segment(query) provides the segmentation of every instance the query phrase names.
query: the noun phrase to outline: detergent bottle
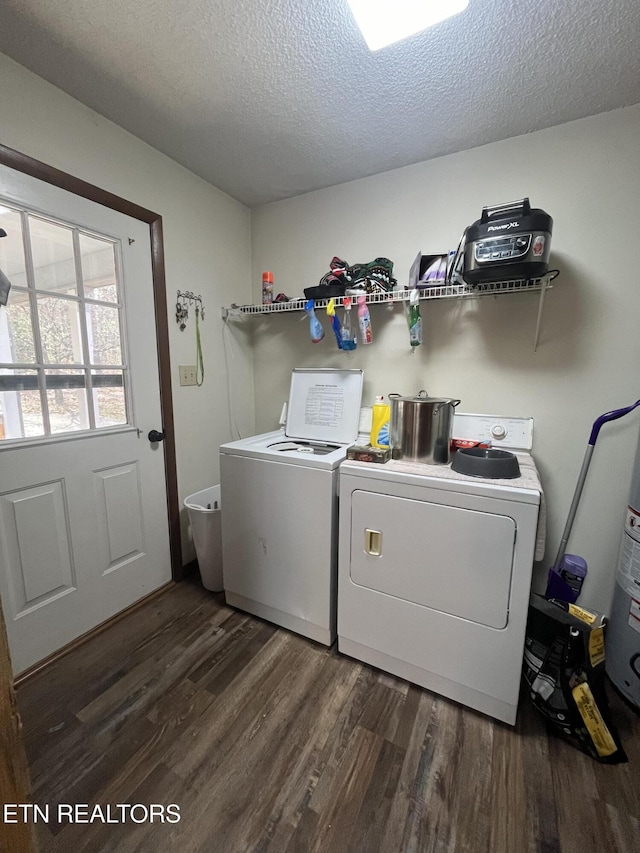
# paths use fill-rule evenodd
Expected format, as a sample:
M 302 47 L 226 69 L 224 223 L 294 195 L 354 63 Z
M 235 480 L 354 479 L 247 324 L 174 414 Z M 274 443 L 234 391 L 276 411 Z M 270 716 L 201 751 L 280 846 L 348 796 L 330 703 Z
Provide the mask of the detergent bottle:
M 366 295 L 363 294 L 358 296 L 357 300 L 358 304 L 358 320 L 360 332 L 360 339 L 362 344 L 370 344 L 373 340 L 370 315 L 366 302 Z
M 373 447 L 389 447 L 390 404 L 384 402 L 384 396 L 376 396 L 372 412 L 372 423 L 370 437 L 370 445 Z

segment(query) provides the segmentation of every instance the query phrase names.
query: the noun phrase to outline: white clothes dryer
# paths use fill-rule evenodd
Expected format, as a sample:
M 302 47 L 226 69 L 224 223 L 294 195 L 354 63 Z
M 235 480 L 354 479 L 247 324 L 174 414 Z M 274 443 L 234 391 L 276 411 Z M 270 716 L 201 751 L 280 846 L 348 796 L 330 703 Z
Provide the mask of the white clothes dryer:
M 454 436 L 492 440 L 493 445 L 516 451 L 520 466 L 519 478 L 492 480 L 459 474 L 447 466 L 422 464 L 398 460 L 380 464 L 346 461 L 340 467 L 339 575 L 338 592 L 338 650 L 508 723 L 515 724 L 533 563 L 544 555 L 544 525 L 539 523 L 542 491 L 538 474 L 524 439 L 532 434 L 532 419 L 506 419 L 486 415 L 455 415 Z
M 285 428 L 220 446 L 222 513 L 223 584 L 227 603 L 326 645 L 332 645 L 336 637 L 337 544 L 337 482 L 339 465 L 358 436 L 363 379 L 363 370 L 315 369 L 295 369 L 292 375 Z

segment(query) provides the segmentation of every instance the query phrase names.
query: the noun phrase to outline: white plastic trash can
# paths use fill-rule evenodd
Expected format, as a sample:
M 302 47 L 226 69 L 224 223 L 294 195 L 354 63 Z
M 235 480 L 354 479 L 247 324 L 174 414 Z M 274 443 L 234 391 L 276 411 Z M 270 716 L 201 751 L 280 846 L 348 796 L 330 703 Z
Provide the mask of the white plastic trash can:
M 201 578 L 203 586 L 210 591 L 217 592 L 223 591 L 222 553 L 221 530 L 221 488 L 219 484 L 185 497 L 184 505 L 187 510 Z

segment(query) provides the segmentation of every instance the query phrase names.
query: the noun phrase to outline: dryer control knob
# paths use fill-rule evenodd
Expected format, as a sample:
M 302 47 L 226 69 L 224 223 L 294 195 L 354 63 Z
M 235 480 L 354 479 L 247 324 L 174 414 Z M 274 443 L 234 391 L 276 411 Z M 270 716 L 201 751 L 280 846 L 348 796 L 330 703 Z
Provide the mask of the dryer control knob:
M 507 433 L 506 427 L 503 424 L 497 423 L 492 425 L 490 431 L 492 437 L 496 439 L 502 439 L 506 437 Z

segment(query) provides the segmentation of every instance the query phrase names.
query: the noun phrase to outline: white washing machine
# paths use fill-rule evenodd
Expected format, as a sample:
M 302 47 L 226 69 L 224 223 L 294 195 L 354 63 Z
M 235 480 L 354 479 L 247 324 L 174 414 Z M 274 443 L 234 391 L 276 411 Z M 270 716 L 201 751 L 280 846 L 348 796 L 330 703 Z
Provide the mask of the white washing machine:
M 225 444 L 220 447 L 221 468 L 223 579 L 227 603 L 329 646 L 336 640 L 337 541 L 337 483 L 339 466 L 358 434 L 363 380 L 362 370 L 295 369 L 292 374 L 285 429 Z
M 530 454 L 533 420 L 455 414 L 454 437 L 492 440 L 492 444 L 515 452 L 521 466 L 518 479 L 492 480 L 461 475 L 448 466 L 428 465 L 399 460 L 381 464 L 345 461 L 340 468 L 338 619 L 338 650 L 508 723 L 515 724 L 533 561 L 544 556 L 544 523 L 539 523 L 542 491 L 538 474 Z

